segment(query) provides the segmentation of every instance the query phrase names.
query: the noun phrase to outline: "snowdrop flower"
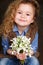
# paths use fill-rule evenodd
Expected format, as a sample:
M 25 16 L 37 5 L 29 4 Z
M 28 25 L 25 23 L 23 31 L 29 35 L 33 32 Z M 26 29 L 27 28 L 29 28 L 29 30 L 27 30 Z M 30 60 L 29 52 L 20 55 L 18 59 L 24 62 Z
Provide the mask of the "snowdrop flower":
M 25 36 L 17 36 L 17 38 L 14 38 L 10 41 L 12 41 L 12 43 L 10 47 L 12 48 L 12 54 L 14 50 L 18 53 L 20 53 L 23 52 L 21 53 L 26 52 L 31 58 L 31 55 L 29 53 L 32 48 L 31 47 L 31 43 L 30 45 L 31 39 L 32 38 L 28 38 Z

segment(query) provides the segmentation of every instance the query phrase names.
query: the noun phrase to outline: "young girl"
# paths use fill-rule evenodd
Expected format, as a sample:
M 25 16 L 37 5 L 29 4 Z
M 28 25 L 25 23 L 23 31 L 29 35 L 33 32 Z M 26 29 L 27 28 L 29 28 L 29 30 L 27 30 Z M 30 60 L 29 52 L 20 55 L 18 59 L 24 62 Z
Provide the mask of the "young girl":
M 29 55 L 26 59 L 26 53 L 21 54 L 17 54 L 16 51 L 13 55 L 15 56 L 12 58 L 6 58 L 7 61 L 8 59 L 7 63 L 9 60 L 9 63 L 7 64 L 11 65 L 12 62 L 12 65 L 19 65 L 20 64 L 20 60 L 24 60 L 25 59 L 24 65 L 39 65 L 38 59 L 35 57 L 36 51 L 37 53 L 38 45 L 38 32 L 37 21 L 36 23 L 39 12 L 39 5 L 37 1 L 35 0 L 16 0 L 12 2 L 9 6 L 5 14 L 4 19 L 2 25 L 1 33 L 2 32 L 3 33 L 2 36 L 2 43 L 4 54 L 7 54 L 12 55 L 12 51 L 9 46 L 10 46 L 10 41 L 11 39 L 20 35 L 21 36 L 26 36 L 27 38 L 31 37 L 31 43 L 32 49 L 30 53 L 32 57 L 29 57 Z M 5 59 L 4 57 L 3 59 Z M 22 58 L 22 56 L 23 56 L 23 57 Z M 2 61 L 1 62 L 2 64 Z

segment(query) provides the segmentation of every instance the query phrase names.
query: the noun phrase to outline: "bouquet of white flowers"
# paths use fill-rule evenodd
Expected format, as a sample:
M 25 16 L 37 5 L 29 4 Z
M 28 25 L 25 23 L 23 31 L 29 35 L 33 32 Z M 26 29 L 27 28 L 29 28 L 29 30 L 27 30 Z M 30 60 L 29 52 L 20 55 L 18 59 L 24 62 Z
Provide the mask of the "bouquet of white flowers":
M 12 39 L 12 41 L 11 39 L 12 43 L 10 47 L 12 48 L 12 54 L 13 54 L 15 50 L 18 54 L 21 53 L 26 52 L 28 54 L 25 54 L 31 57 L 31 55 L 29 53 L 31 49 L 31 45 L 30 42 L 31 38 L 27 38 L 26 36 L 17 36 L 17 37 Z

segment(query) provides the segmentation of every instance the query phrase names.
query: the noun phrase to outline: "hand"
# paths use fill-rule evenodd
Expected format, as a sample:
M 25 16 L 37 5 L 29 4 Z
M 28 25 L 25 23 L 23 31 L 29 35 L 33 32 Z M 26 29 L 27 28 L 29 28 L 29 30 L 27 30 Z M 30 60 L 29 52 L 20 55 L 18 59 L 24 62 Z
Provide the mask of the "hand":
M 15 55 L 15 57 L 17 52 L 15 50 L 13 53 L 11 49 L 9 49 L 8 48 L 7 53 L 11 55 Z
M 34 53 L 34 51 L 32 50 L 30 50 L 29 55 L 31 55 L 31 57 Z
M 26 54 L 24 53 L 20 53 L 16 55 L 17 58 L 21 60 L 25 60 L 26 58 Z

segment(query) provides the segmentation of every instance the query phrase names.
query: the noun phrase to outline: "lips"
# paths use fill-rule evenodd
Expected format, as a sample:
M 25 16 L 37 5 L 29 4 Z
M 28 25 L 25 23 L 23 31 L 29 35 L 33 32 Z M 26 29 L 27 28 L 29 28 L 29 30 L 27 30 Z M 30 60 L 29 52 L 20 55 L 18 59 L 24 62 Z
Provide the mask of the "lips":
M 25 22 L 27 20 L 19 19 L 19 21 Z

